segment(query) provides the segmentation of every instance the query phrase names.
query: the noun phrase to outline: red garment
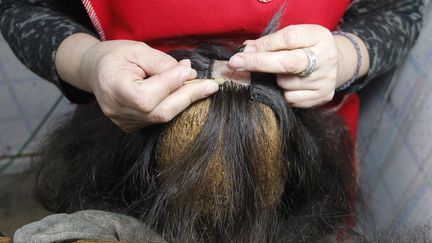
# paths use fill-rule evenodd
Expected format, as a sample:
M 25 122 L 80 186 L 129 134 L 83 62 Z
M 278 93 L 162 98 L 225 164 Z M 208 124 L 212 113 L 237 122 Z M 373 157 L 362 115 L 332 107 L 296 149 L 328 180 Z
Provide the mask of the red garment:
M 106 40 L 121 39 L 126 39 L 143 41 L 154 48 L 166 51 L 172 49 L 192 45 L 190 41 L 194 39 L 231 39 L 240 43 L 247 39 L 256 39 L 285 1 L 285 12 L 281 20 L 281 28 L 293 24 L 319 24 L 329 29 L 334 30 L 351 2 L 350 0 L 269 0 L 225 0 L 208 0 L 204 1 L 192 0 L 82 0 L 95 27 L 102 39 Z M 356 141 L 359 106 L 359 100 L 356 93 L 339 99 L 335 98 L 329 106 L 344 118 L 350 130 L 354 141 Z M 358 162 L 354 161 L 356 173 L 358 171 Z

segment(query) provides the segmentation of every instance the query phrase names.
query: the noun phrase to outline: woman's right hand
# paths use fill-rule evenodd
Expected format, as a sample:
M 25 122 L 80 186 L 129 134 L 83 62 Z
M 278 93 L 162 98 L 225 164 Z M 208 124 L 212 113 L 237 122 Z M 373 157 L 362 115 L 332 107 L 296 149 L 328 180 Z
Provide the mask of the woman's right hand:
M 74 75 L 78 83 L 74 83 L 74 77 L 69 77 L 70 83 L 80 88 L 94 93 L 98 102 L 104 113 L 119 127 L 126 132 L 132 132 L 152 124 L 168 122 L 194 102 L 215 93 L 218 89 L 217 83 L 213 81 L 193 82 L 183 86 L 184 81 L 196 78 L 196 71 L 191 68 L 190 60 L 177 61 L 166 53 L 156 50 L 141 42 L 122 40 L 101 42 L 99 41 L 87 46 L 80 56 L 80 61 L 77 67 L 78 75 Z M 61 44 L 56 62 L 60 75 L 63 79 L 61 73 L 61 48 L 68 48 Z M 73 44 L 77 40 L 71 40 Z

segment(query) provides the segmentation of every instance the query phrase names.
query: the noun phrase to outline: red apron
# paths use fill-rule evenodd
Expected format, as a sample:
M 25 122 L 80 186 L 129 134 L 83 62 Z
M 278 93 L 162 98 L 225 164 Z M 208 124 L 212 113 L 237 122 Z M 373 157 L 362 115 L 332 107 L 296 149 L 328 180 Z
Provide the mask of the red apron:
M 188 46 L 191 39 L 231 39 L 239 43 L 247 39 L 254 39 L 258 37 L 281 6 L 285 2 L 285 13 L 281 20 L 281 28 L 293 24 L 319 24 L 331 30 L 335 30 L 340 20 L 350 4 L 352 0 L 218 0 L 135 0 L 82 0 L 93 23 L 100 36 L 104 40 L 125 39 L 143 41 L 154 48 L 166 51 Z M 341 98 L 335 98 L 330 108 L 343 116 L 355 142 L 357 135 L 357 127 L 359 107 L 359 99 L 355 93 Z M 358 175 L 358 164 L 355 160 L 355 170 Z

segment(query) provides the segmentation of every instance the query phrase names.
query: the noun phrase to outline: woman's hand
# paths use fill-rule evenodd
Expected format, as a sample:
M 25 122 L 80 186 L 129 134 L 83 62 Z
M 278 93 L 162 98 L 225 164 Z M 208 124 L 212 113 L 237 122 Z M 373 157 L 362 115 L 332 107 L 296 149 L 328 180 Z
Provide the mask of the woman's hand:
M 249 71 L 272 73 L 277 74 L 277 84 L 283 90 L 286 101 L 295 107 L 306 108 L 314 107 L 326 103 L 332 99 L 334 95 L 336 87 L 340 86 L 351 77 L 354 72 L 356 59 L 356 52 L 349 40 L 341 40 L 345 49 L 349 49 L 349 59 L 350 63 L 344 63 L 344 57 L 336 39 L 329 30 L 320 25 L 295 25 L 289 26 L 269 35 L 260 38 L 256 40 L 249 40 L 245 42 L 246 46 L 244 52 L 236 54 L 231 58 L 229 63 L 231 68 Z M 304 48 L 309 48 L 317 57 L 316 70 L 308 76 L 304 77 L 298 75 L 306 69 L 308 65 L 308 58 Z
M 68 77 L 68 72 L 63 70 L 64 77 L 77 87 L 94 93 L 105 115 L 109 117 L 116 125 L 126 132 L 132 132 L 151 124 L 168 122 L 192 103 L 199 99 L 205 98 L 218 90 L 218 86 L 214 81 L 193 82 L 183 86 L 184 81 L 195 78 L 197 72 L 191 68 L 190 60 L 177 61 L 169 55 L 154 49 L 141 42 L 120 40 L 115 41 L 95 42 L 87 47 L 82 53 L 77 72 L 80 75 Z M 62 62 L 61 56 L 57 58 L 56 63 Z M 62 68 L 58 70 L 61 76 Z

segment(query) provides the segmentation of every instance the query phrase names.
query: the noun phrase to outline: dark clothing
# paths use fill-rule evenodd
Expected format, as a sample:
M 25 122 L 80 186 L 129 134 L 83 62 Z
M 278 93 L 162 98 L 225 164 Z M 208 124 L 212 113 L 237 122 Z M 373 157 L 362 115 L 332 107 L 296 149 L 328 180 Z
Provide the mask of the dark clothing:
M 340 25 L 340 30 L 353 33 L 360 37 L 365 43 L 368 49 L 370 56 L 370 68 L 367 76 L 362 79 L 357 80 L 349 89 L 351 91 L 358 91 L 372 79 L 383 74 L 393 68 L 403 59 L 415 42 L 422 26 L 424 6 L 424 0 L 354 0 L 353 4 L 345 15 L 343 21 Z
M 56 51 L 63 40 L 72 34 L 82 32 L 96 35 L 84 8 L 79 0 L 0 0 L 0 27 L 4 37 L 9 43 L 12 49 L 20 60 L 34 72 L 57 85 L 70 100 L 77 103 L 85 103 L 93 99 L 93 96 L 74 87 L 60 80 L 55 67 L 55 59 Z M 366 77 L 358 80 L 351 85 L 347 91 L 354 92 L 359 90 L 371 80 L 396 66 L 406 54 L 417 38 L 422 22 L 422 14 L 424 6 L 424 0 L 354 0 L 339 26 L 340 30 L 357 34 L 365 43 L 370 53 L 370 70 Z
M 94 96 L 86 92 L 82 91 L 63 81 L 59 78 L 55 65 L 55 58 L 57 49 L 63 40 L 75 33 L 88 33 L 97 36 L 96 32 L 80 0 L 0 0 L 0 28 L 4 37 L 8 42 L 11 48 L 20 61 L 35 73 L 55 84 L 65 95 L 71 102 L 82 104 L 94 100 Z

